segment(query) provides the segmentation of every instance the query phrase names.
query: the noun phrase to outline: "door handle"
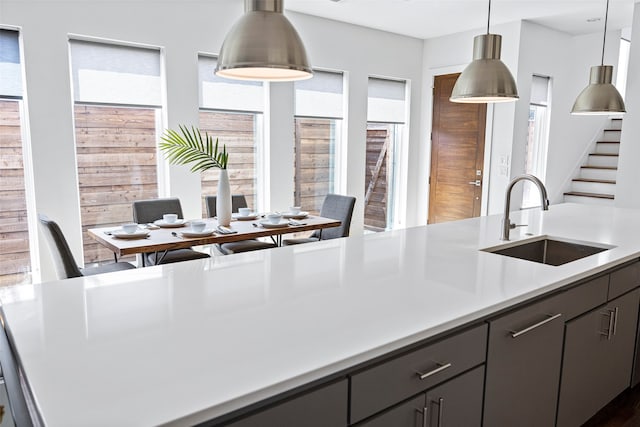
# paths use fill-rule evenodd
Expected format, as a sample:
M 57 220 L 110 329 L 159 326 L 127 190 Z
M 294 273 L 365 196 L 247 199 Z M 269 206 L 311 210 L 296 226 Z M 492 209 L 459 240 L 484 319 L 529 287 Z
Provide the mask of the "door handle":
M 477 187 L 481 186 L 481 180 L 476 180 L 474 181 L 469 181 L 468 184 L 477 186 Z

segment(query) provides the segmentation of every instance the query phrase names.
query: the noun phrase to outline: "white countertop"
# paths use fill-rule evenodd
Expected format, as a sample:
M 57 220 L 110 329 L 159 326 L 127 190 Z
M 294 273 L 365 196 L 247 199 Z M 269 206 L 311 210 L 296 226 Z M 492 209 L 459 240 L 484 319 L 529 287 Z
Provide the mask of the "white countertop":
M 523 239 L 528 232 L 616 246 L 611 250 L 557 267 L 477 251 L 500 243 L 500 215 L 315 243 L 28 286 L 0 290 L 3 308 L 18 356 L 46 426 L 185 425 L 210 419 L 468 322 L 640 256 L 640 211 L 594 206 L 552 205 L 547 213 L 536 210 L 512 213 L 512 219 L 530 224 L 511 231 L 512 240 Z

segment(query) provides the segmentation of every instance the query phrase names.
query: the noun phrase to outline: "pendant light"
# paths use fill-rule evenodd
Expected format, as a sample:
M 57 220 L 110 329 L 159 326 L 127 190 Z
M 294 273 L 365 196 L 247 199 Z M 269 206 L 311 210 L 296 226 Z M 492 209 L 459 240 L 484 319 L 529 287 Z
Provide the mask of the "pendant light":
M 491 0 L 489 0 L 489 5 L 487 25 L 487 33 L 474 37 L 473 60 L 464 70 L 458 78 L 449 101 L 463 103 L 491 103 L 515 101 L 519 98 L 515 81 L 506 65 L 500 59 L 502 35 L 489 33 L 489 26 L 491 6 Z
M 609 4 L 609 0 L 607 0 L 605 18 L 601 65 L 597 66 L 592 66 L 590 70 L 590 77 L 588 86 L 578 95 L 573 106 L 571 113 L 575 115 L 602 115 L 620 113 L 626 113 L 625 105 L 621 95 L 612 83 L 613 66 L 609 65 L 604 65 L 604 58 Z
M 245 0 L 245 14 L 232 28 L 226 37 L 221 48 L 215 73 L 220 76 L 240 80 L 288 81 L 308 79 L 312 76 L 312 72 L 303 43 L 296 30 L 283 13 L 283 0 Z

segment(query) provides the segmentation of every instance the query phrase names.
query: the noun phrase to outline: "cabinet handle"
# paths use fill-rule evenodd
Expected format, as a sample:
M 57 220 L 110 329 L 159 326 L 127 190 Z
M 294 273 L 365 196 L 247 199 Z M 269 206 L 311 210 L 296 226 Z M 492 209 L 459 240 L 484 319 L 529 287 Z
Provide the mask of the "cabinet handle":
M 562 313 L 559 313 L 555 315 L 546 315 L 550 317 L 537 323 L 519 331 L 510 331 L 512 338 L 516 338 L 529 332 L 537 328 L 558 318 L 562 316 Z
M 612 336 L 614 336 L 616 332 L 616 328 L 618 312 L 618 307 L 613 309 L 608 309 L 604 312 L 602 314 L 609 317 L 608 328 L 606 332 L 600 332 L 600 334 L 606 336 L 606 340 L 611 340 Z
M 416 372 L 422 381 L 423 380 L 429 377 L 445 370 L 451 367 L 453 365 L 450 363 L 444 364 L 438 363 L 436 362 L 439 367 L 431 371 L 424 373 L 417 371 Z
M 444 400 L 441 396 L 441 398 L 439 398 L 437 402 L 434 402 L 438 404 L 438 418 L 437 427 L 442 427 L 443 409 L 443 404 Z
M 422 415 L 423 422 L 422 423 L 422 427 L 428 427 L 427 423 L 428 419 L 428 407 L 425 406 L 423 409 L 420 409 L 416 408 L 416 411 Z

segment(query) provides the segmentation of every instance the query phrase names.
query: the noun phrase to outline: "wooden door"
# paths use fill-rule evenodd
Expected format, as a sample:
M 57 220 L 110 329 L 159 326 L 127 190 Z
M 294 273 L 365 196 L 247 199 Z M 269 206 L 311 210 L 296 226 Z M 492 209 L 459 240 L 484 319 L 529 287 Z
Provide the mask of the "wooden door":
M 482 190 L 486 113 L 486 104 L 474 104 L 454 103 L 449 101 L 453 87 L 460 73 L 435 76 L 434 85 L 431 158 L 429 208 L 428 223 L 434 223 L 480 216 Z

